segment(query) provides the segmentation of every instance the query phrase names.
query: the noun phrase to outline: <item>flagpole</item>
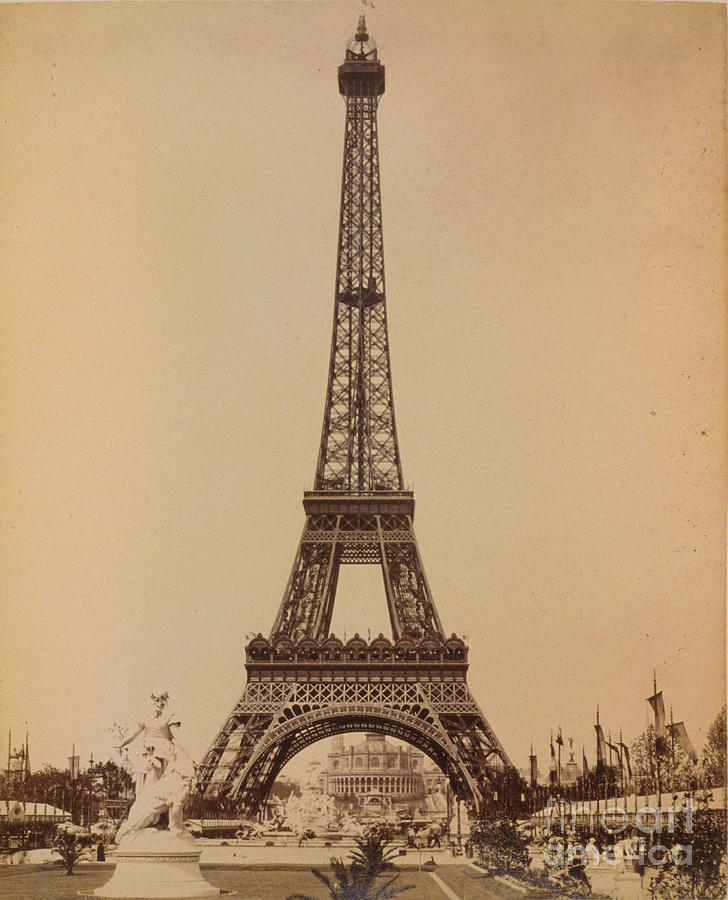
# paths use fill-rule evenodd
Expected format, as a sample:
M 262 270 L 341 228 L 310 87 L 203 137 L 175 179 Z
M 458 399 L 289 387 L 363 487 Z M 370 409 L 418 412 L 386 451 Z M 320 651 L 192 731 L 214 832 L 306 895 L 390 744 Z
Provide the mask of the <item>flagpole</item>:
M 611 779 L 612 771 L 614 767 L 613 762 L 613 753 L 614 753 L 612 741 L 611 730 L 609 730 L 609 743 L 608 741 L 609 749 L 609 757 L 608 780 L 608 785 L 611 790 Z
M 557 773 L 557 782 L 560 789 L 561 786 L 561 742 L 558 742 L 558 750 Z
M 645 796 L 645 806 L 649 806 L 649 798 L 653 787 L 656 787 L 656 782 L 651 779 L 656 778 L 655 763 L 655 741 L 651 742 L 647 740 L 648 750 L 649 774 L 649 779 L 645 779 L 645 788 L 644 792 Z
M 658 793 L 657 800 L 658 809 L 661 805 L 662 784 L 661 777 L 660 755 L 656 735 L 655 740 L 655 754 L 657 778 L 657 789 Z M 654 695 L 657 696 L 656 677 L 656 670 L 653 669 L 653 681 Z M 655 730 L 657 732 L 657 726 Z
M 559 726 L 559 732 L 557 740 L 558 748 L 557 777 L 557 782 L 560 792 L 561 784 L 561 756 L 562 740 L 561 729 Z
M 596 784 L 597 816 L 599 815 L 600 809 L 600 782 L 601 772 L 600 757 L 599 736 L 599 732 L 597 728 L 597 745 L 596 754 L 597 758 L 596 767 Z M 597 702 L 596 714 L 597 726 L 599 726 L 599 706 Z
M 675 791 L 675 735 L 674 730 L 673 709 L 671 703 L 670 708 L 670 720 L 671 724 L 670 728 L 671 738 L 671 763 L 672 767 L 671 778 L 671 790 Z
M 553 740 L 553 730 L 550 733 L 550 752 L 549 775 L 549 786 L 551 790 L 555 789 L 557 780 L 555 770 L 556 765 L 555 758 L 555 754 Z
M 72 745 L 72 751 L 70 771 L 70 781 L 71 803 L 70 802 L 71 821 L 75 824 L 74 820 L 75 808 L 75 789 L 74 780 L 75 758 L 75 740 Z

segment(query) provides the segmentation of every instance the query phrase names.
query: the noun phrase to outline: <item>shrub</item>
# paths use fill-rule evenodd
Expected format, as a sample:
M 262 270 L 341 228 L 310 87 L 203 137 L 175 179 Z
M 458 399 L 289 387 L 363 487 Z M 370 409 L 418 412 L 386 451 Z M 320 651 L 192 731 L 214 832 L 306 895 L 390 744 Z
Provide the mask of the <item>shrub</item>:
M 59 855 L 65 867 L 67 875 L 72 875 L 75 864 L 87 854 L 87 846 L 89 838 L 88 830 L 78 826 L 65 824 L 58 827 L 57 835 L 53 843 L 53 852 Z
M 671 838 L 674 842 L 673 850 L 655 878 L 651 880 L 650 889 L 652 898 L 700 898 L 704 900 L 711 898 L 723 898 L 727 896 L 726 864 L 726 810 L 701 810 L 693 814 L 691 825 L 688 829 L 684 815 L 676 817 L 675 830 Z M 691 859 L 687 862 L 678 850 L 678 846 L 691 848 Z
M 347 864 L 340 858 L 331 858 L 332 876 L 312 867 L 312 874 L 326 886 L 332 900 L 388 900 L 398 894 L 411 889 L 411 885 L 395 885 L 398 875 L 382 881 L 382 876 L 393 869 L 392 858 L 398 854 L 398 849 L 389 847 L 384 833 L 374 828 L 366 836 L 354 838 L 357 848 L 351 855 L 351 862 Z M 306 895 L 297 894 L 288 896 L 287 900 L 316 900 Z

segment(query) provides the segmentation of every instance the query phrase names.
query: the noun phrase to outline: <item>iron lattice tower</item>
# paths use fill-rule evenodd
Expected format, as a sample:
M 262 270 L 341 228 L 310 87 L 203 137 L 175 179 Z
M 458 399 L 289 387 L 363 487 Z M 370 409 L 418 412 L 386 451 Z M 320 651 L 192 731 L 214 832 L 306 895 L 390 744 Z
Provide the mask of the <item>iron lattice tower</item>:
M 304 492 L 305 525 L 285 592 L 269 638 L 258 635 L 246 648 L 247 683 L 243 695 L 204 758 L 198 773 L 201 787 L 208 794 L 236 798 L 244 814 L 251 814 L 262 804 L 278 772 L 299 750 L 323 737 L 347 731 L 374 731 L 403 739 L 427 752 L 449 777 L 455 791 L 481 805 L 490 785 L 505 788 L 514 775 L 509 759 L 466 686 L 467 648 L 461 639 L 445 637 L 420 558 L 413 528 L 414 496 L 404 485 L 395 423 L 387 327 L 376 107 L 385 87 L 385 72 L 362 15 L 338 73 L 339 90 L 347 103 L 332 345 L 323 425 L 313 490 Z M 329 634 L 339 570 L 342 564 L 375 564 L 381 566 L 393 640 L 381 636 L 368 643 L 357 635 L 345 644 Z

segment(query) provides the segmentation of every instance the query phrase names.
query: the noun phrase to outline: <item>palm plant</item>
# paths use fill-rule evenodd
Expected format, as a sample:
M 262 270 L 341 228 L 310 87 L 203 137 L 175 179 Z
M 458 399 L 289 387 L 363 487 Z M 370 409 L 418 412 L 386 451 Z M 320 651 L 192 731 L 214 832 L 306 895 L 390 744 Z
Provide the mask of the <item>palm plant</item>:
M 65 823 L 57 828 L 57 835 L 53 843 L 52 851 L 60 856 L 66 870 L 67 875 L 72 875 L 75 864 L 87 854 L 86 843 L 89 831 L 78 826 Z
M 396 885 L 397 875 L 382 881 L 383 874 L 395 868 L 391 860 L 397 853 L 397 848 L 389 847 L 385 836 L 378 830 L 372 830 L 366 836 L 355 838 L 356 849 L 351 855 L 351 863 L 345 863 L 341 858 L 333 857 L 331 861 L 332 874 L 330 875 L 316 868 L 311 869 L 313 875 L 326 886 L 332 900 L 388 900 L 398 894 L 411 889 L 413 885 Z M 288 896 L 287 900 L 316 900 L 308 895 L 297 894 Z

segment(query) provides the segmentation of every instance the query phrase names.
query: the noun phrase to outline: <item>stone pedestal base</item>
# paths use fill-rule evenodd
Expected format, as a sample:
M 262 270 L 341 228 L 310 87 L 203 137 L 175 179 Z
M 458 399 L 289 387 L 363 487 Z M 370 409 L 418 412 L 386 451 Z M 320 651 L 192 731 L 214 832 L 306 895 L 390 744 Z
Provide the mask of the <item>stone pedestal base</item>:
M 163 898 L 200 898 L 220 895 L 220 889 L 214 887 L 204 880 L 199 867 L 200 851 L 190 834 L 148 828 L 138 832 L 127 835 L 121 841 L 115 855 L 117 860 L 115 872 L 107 884 L 95 890 L 93 896 L 101 898 L 137 898 L 141 900 L 159 900 Z
M 615 897 L 615 880 L 616 874 L 615 867 L 607 863 L 594 864 L 587 865 L 585 871 L 591 887 L 592 894 L 603 897 Z
M 615 890 L 614 894 L 615 900 L 640 900 L 641 894 L 641 879 L 640 875 L 634 872 L 626 872 L 624 873 L 617 873 L 615 880 Z

